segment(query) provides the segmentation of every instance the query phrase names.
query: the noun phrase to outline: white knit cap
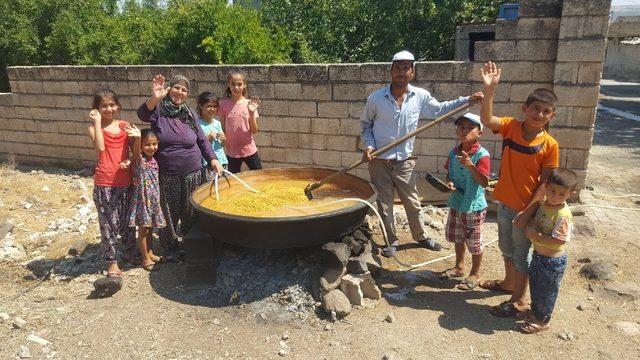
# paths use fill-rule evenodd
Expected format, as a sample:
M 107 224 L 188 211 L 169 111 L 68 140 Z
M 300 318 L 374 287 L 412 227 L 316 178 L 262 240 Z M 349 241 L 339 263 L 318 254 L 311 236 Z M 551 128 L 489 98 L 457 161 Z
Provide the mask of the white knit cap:
M 465 113 L 465 114 L 456 119 L 455 124 L 458 125 L 459 120 L 462 118 L 464 118 L 478 125 L 479 125 L 480 130 L 483 130 L 483 126 L 482 124 L 479 116 L 475 114 L 471 113 Z

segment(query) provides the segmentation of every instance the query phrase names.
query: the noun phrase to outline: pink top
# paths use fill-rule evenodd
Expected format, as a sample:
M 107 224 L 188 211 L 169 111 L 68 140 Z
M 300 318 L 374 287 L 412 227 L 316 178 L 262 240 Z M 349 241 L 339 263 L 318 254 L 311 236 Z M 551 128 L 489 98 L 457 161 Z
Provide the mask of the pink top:
M 224 121 L 223 125 L 226 138 L 225 151 L 228 156 L 235 158 L 241 158 L 250 156 L 256 153 L 257 149 L 250 127 L 249 121 L 248 100 L 241 101 L 236 103 L 231 99 L 227 98 L 219 100 L 220 111 L 224 116 Z M 254 114 L 256 119 L 259 117 L 257 109 Z
M 104 140 L 105 150 L 100 152 L 97 164 L 95 169 L 94 184 L 100 186 L 119 187 L 132 185 L 132 175 L 130 169 L 121 169 L 119 164 L 123 161 L 129 159 L 129 142 L 128 135 L 123 129 L 129 124 L 124 121 L 120 121 L 119 125 L 120 131 L 118 134 L 113 134 L 102 129 L 97 129 L 102 131 Z

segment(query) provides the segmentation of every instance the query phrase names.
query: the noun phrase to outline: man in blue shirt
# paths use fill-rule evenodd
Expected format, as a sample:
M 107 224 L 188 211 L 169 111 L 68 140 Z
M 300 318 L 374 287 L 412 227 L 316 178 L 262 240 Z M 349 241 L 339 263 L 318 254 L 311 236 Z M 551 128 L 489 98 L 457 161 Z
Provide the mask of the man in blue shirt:
M 366 147 L 362 157 L 369 162 L 369 172 L 372 183 L 378 191 L 378 207 L 392 247 L 384 250 L 382 255 L 389 256 L 394 254 L 398 239 L 394 224 L 393 203 L 395 190 L 403 203 L 406 213 L 413 239 L 431 250 L 440 251 L 441 246 L 428 236 L 424 224 L 414 170 L 416 158 L 412 156 L 414 137 L 375 158 L 370 157 L 374 151 L 411 132 L 417 128 L 419 118 L 435 118 L 463 105 L 467 102 L 476 102 L 482 100 L 483 94 L 478 92 L 471 96 L 461 97 L 453 101 L 438 102 L 427 90 L 409 85 L 415 74 L 414 55 L 407 51 L 401 51 L 394 55 L 390 69 L 391 77 L 390 85 L 377 90 L 368 97 L 366 105 L 361 117 L 361 136 Z

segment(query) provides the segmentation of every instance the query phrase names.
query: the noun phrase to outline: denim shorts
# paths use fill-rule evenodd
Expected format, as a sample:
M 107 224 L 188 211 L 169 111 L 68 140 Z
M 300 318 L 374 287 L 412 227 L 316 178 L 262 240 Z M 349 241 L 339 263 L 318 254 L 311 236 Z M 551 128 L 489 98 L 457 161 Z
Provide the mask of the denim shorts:
M 531 298 L 531 309 L 534 316 L 540 321 L 546 323 L 550 321 L 555 306 L 559 291 L 560 283 L 567 265 L 567 258 L 566 254 L 556 258 L 548 257 L 534 253 L 529 271 L 529 275 Z
M 518 212 L 503 204 L 499 203 L 497 212 L 498 236 L 499 247 L 504 257 L 513 262 L 515 270 L 519 272 L 526 273 L 531 262 L 531 244 L 524 233 L 524 228 L 518 228 L 513 223 L 513 219 L 517 216 Z

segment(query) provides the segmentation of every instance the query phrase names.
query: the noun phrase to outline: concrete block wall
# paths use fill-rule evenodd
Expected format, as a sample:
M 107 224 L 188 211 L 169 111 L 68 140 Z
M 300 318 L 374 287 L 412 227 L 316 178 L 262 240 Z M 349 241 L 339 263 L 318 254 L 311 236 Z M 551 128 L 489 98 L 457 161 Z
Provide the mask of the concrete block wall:
M 496 115 L 521 115 L 521 105 L 530 91 L 538 87 L 554 88 L 560 98 L 557 117 L 550 130 L 560 140 L 562 151 L 561 165 L 577 170 L 586 176 L 606 35 L 606 27 L 593 25 L 598 21 L 606 23 L 609 1 L 576 1 L 545 0 L 541 1 L 522 1 L 518 20 L 496 22 L 496 41 L 476 43 L 475 63 L 462 61 L 417 62 L 415 85 L 427 88 L 438 100 L 449 100 L 481 89 L 480 68 L 485 60 L 497 61 L 503 70 L 503 79 L 496 96 Z M 93 166 L 96 156 L 87 134 L 88 118 L 93 92 L 100 87 L 110 87 L 119 94 L 123 109 L 122 118 L 142 125 L 134 112 L 149 96 L 152 76 L 156 74 L 183 74 L 191 80 L 190 104 L 194 105 L 199 92 L 209 90 L 221 95 L 225 87 L 227 71 L 237 66 L 172 66 L 75 66 L 13 67 L 8 69 L 12 94 L 0 94 L 0 156 L 6 157 L 13 154 L 18 162 L 73 167 Z M 255 139 L 266 167 L 309 166 L 339 168 L 350 164 L 361 156 L 359 118 L 368 95 L 389 81 L 389 63 L 365 63 L 361 64 L 265 65 L 238 66 L 247 72 L 250 93 L 261 97 L 259 132 Z M 453 122 L 446 122 L 417 136 L 414 148 L 419 175 L 427 171 L 443 173 L 447 152 L 456 143 Z M 500 138 L 486 131 L 482 143 L 492 154 L 493 173 L 497 175 L 501 149 Z M 365 166 L 352 171 L 358 176 L 369 178 Z

